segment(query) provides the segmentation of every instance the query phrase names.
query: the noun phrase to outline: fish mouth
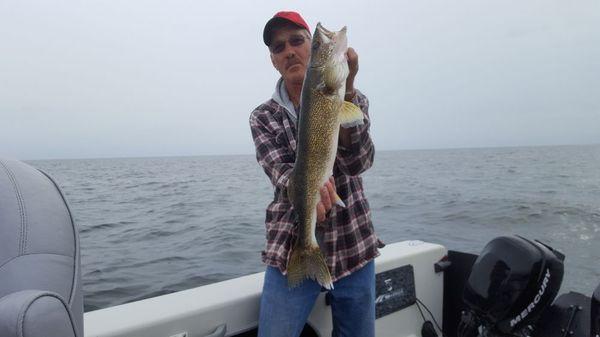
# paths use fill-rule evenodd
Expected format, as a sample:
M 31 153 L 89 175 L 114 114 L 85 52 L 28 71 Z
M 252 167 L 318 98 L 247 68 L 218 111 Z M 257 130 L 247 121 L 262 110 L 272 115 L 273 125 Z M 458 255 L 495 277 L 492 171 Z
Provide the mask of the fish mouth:
M 333 38 L 333 32 L 329 30 L 324 27 L 323 26 L 319 21 L 316 28 L 323 34 L 329 38 Z
M 332 31 L 327 29 L 319 22 L 318 21 L 316 29 L 328 38 L 332 40 L 340 41 L 345 41 L 347 32 L 347 26 L 341 27 L 343 28 L 338 31 Z
M 315 34 L 320 34 L 326 44 L 333 44 L 333 53 L 337 59 L 345 59 L 345 54 L 347 50 L 348 46 L 347 37 L 347 26 L 342 27 L 339 31 L 333 31 L 326 29 L 319 21 L 316 28 L 317 33 Z

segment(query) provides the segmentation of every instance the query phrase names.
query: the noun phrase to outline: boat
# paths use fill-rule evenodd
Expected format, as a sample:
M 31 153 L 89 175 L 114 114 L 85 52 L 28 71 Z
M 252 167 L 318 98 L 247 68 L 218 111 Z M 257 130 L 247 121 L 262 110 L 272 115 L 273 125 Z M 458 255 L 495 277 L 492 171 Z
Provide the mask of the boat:
M 258 312 L 264 273 L 258 273 L 195 288 L 84 313 L 81 280 L 78 231 L 67 203 L 60 189 L 50 176 L 20 161 L 0 159 L 0 336 L 91 337 L 241 337 L 257 336 Z M 388 244 L 375 260 L 376 278 L 376 337 L 424 337 L 529 336 L 538 337 L 571 336 L 577 337 L 598 336 L 600 329 L 600 286 L 589 296 L 573 292 L 557 295 L 562 279 L 564 255 L 544 243 L 515 236 L 505 236 L 492 239 L 478 255 L 450 250 L 438 244 L 412 240 Z M 319 296 L 302 333 L 303 337 L 330 336 L 332 329 L 331 311 L 325 291 Z

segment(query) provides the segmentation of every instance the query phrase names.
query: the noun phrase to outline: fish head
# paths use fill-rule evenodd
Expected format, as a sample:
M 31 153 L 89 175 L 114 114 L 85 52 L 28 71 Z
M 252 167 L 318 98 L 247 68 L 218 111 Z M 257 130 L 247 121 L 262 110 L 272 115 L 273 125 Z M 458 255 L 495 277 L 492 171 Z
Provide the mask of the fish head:
M 312 40 L 311 53 L 311 67 L 325 67 L 334 64 L 342 63 L 346 62 L 346 53 L 348 48 L 347 44 L 346 27 L 343 27 L 340 31 L 334 32 L 328 30 L 318 23 L 315 30 L 314 36 Z

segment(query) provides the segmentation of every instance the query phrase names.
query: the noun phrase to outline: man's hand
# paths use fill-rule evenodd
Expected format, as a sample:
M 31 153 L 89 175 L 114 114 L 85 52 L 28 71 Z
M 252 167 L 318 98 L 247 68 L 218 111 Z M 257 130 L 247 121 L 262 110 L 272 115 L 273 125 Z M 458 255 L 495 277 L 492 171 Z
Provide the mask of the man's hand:
M 349 47 L 346 53 L 349 70 L 349 74 L 346 81 L 346 100 L 353 98 L 355 94 L 354 89 L 354 80 L 356 76 L 359 69 L 358 60 L 358 56 L 356 52 L 353 48 Z
M 316 208 L 317 212 L 317 223 L 323 222 L 326 218 L 328 213 L 336 202 L 336 197 L 337 195 L 335 187 L 335 182 L 333 176 L 320 188 L 321 201 L 317 204 Z

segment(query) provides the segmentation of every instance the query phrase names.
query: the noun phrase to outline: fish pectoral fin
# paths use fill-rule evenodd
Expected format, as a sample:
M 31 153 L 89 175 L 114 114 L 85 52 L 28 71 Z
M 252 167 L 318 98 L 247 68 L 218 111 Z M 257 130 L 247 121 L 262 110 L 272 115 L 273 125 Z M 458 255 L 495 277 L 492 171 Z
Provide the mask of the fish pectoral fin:
M 360 108 L 354 104 L 350 102 L 344 101 L 341 108 L 340 117 L 340 123 L 341 127 L 346 128 L 365 124 L 364 123 L 364 115 Z
M 335 204 L 341 207 L 346 208 L 346 206 L 342 199 L 341 198 L 337 193 L 336 191 L 335 197 L 336 201 L 335 199 Z

